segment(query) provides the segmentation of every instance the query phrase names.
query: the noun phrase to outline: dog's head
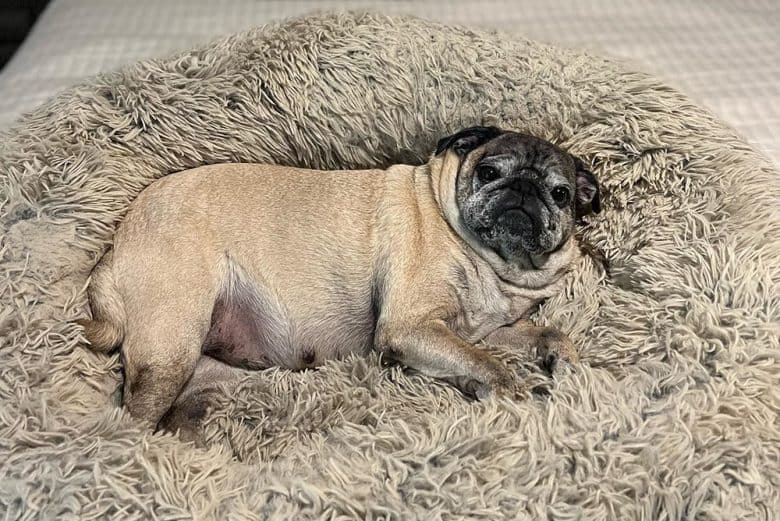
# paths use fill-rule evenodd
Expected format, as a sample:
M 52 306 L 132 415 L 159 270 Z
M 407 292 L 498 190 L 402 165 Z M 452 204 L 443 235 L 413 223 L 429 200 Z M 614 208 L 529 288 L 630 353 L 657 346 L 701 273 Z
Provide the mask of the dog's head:
M 549 142 L 532 136 L 490 127 L 471 127 L 439 140 L 435 155 L 455 154 L 458 160 L 445 163 L 458 170 L 447 178 L 454 179 L 455 199 L 463 224 L 482 242 L 507 260 L 523 254 L 544 255 L 554 251 L 567 241 L 572 234 L 576 221 L 586 214 L 600 211 L 599 188 L 596 179 L 582 161 Z

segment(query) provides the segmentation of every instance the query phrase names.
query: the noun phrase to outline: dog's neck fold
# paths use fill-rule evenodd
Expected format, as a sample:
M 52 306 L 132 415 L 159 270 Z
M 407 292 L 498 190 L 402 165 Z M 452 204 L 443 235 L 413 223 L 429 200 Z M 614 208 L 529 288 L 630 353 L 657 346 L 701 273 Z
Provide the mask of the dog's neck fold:
M 550 275 L 557 277 L 562 275 L 573 259 L 575 250 L 573 236 L 568 239 L 564 245 L 552 253 L 539 255 L 529 254 L 510 260 L 505 259 L 493 249 L 483 244 L 464 224 L 458 206 L 456 194 L 457 177 L 461 160 L 455 152 L 448 152 L 442 155 L 431 157 L 428 163 L 417 168 L 424 170 L 430 180 L 433 196 L 442 216 L 457 237 L 461 240 L 477 255 L 486 261 L 501 279 L 522 287 L 529 287 L 529 272 L 536 272 L 536 278 L 531 274 L 532 279 L 544 279 L 548 284 Z

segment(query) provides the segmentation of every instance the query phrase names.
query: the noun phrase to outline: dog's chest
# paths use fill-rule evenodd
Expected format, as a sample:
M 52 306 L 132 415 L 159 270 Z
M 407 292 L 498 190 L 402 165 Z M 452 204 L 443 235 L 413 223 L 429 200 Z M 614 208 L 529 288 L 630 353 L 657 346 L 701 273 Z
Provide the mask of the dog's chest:
M 459 305 L 452 327 L 461 337 L 470 342 L 477 342 L 499 327 L 515 322 L 522 317 L 524 313 L 536 303 L 534 299 L 524 295 L 503 281 L 487 266 L 482 266 L 476 263 L 470 263 L 456 267 L 454 285 Z

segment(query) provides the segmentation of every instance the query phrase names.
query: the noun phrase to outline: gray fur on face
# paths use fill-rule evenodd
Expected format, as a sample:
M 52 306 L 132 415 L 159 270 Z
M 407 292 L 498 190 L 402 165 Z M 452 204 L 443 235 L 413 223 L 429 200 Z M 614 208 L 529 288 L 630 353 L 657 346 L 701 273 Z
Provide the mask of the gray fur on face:
M 532 136 L 511 132 L 507 132 L 468 153 L 461 163 L 457 183 L 458 202 L 464 223 L 482 241 L 507 259 L 526 254 L 542 255 L 555 250 L 569 237 L 574 225 L 574 195 L 576 191 L 576 171 L 575 162 L 571 155 L 549 142 Z M 566 194 L 564 199 L 555 200 L 553 193 L 557 190 L 556 194 Z

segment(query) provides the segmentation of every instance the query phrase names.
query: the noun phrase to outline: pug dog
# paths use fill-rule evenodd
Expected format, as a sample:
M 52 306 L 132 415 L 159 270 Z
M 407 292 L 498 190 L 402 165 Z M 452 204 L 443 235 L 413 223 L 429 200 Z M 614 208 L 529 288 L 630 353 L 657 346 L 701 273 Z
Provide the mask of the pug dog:
M 114 244 L 94 269 L 88 290 L 92 319 L 81 321 L 88 341 L 96 350 L 107 351 L 121 345 L 125 374 L 123 399 L 131 415 L 155 428 L 164 417 L 176 417 L 176 407 L 192 405 L 205 386 L 228 375 L 230 366 L 251 369 L 276 367 L 299 369 L 315 367 L 330 359 L 377 350 L 382 356 L 436 378 L 444 379 L 475 398 L 523 394 L 521 379 L 477 343 L 531 349 L 558 364 L 575 364 L 578 355 L 567 336 L 552 328 L 534 326 L 527 318 L 534 305 L 560 291 L 567 270 L 578 253 L 573 232 L 577 218 L 600 209 L 598 182 L 583 162 L 551 143 L 533 136 L 479 125 L 441 139 L 427 164 L 420 166 L 396 165 L 385 170 L 324 171 L 256 164 L 223 164 L 206 166 L 165 176 L 145 189 L 130 206 L 115 235 Z

